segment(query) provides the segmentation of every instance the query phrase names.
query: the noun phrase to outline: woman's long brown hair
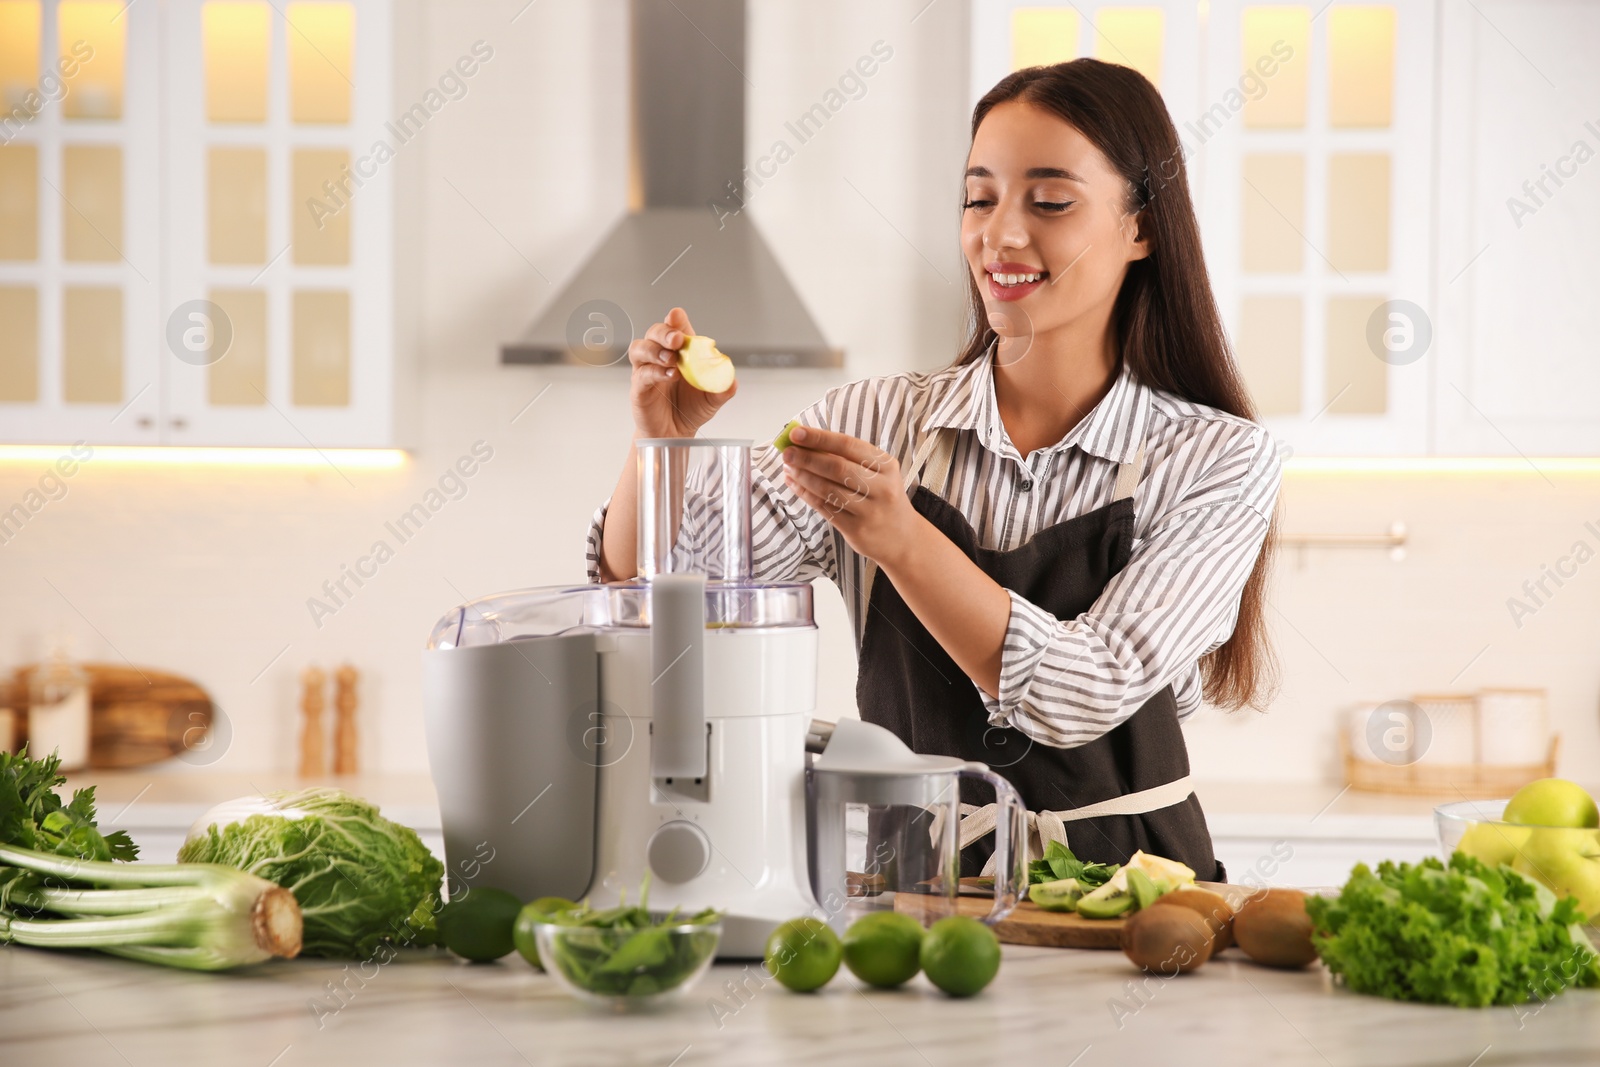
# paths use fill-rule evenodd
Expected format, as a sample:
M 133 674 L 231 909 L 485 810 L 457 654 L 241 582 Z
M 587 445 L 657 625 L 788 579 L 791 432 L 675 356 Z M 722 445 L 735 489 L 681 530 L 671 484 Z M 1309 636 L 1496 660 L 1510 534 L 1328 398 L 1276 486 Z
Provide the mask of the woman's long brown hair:
M 976 105 L 972 120 L 973 137 L 988 112 L 999 103 L 1018 100 L 1048 111 L 1074 127 L 1093 143 L 1129 183 L 1129 211 L 1139 213 L 1139 226 L 1151 249 L 1148 257 L 1130 263 L 1114 309 L 1112 325 L 1120 357 L 1141 383 L 1252 421 L 1257 415 L 1233 357 L 1212 292 L 1187 180 L 1183 148 L 1159 92 L 1146 78 L 1129 68 L 1086 58 L 1064 63 L 1015 71 L 996 84 Z M 1265 586 L 1276 539 L 1275 517 L 1254 567 L 1242 590 L 1236 624 L 1228 640 L 1201 660 L 1205 699 L 1222 708 L 1263 707 L 1276 685 L 1276 665 L 1266 633 Z M 969 332 L 958 365 L 983 357 L 996 339 L 975 280 L 968 270 Z

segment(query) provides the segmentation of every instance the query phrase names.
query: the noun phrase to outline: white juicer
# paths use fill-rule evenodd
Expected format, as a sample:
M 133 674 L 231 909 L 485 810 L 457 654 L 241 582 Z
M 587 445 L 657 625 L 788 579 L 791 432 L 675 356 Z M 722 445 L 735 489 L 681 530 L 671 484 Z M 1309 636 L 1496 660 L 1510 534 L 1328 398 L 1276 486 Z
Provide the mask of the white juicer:
M 705 439 L 655 439 L 639 441 L 639 578 L 619 583 L 530 589 L 488 596 L 454 609 L 436 625 L 424 657 L 424 707 L 431 766 L 442 812 L 449 885 L 494 885 L 529 900 L 542 896 L 587 897 L 598 907 L 635 899 L 648 870 L 650 910 L 717 908 L 726 912 L 719 956 L 758 957 L 776 924 L 816 910 L 808 859 L 806 783 L 807 743 L 816 698 L 817 642 L 810 584 L 750 582 L 749 442 Z M 692 458 L 701 458 L 701 493 L 686 494 Z M 698 519 L 682 522 L 686 505 Z

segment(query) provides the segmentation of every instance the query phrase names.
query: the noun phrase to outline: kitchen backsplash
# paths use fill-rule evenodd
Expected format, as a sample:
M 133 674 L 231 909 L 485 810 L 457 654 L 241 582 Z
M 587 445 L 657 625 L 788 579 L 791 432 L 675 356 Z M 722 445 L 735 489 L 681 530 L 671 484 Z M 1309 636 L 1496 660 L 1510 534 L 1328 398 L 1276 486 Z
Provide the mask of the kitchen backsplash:
M 428 434 L 406 470 L 173 469 L 85 462 L 61 495 L 0 547 L 0 661 L 11 664 L 41 656 L 49 633 L 65 628 L 84 657 L 159 667 L 192 676 L 211 692 L 232 727 L 232 740 L 217 769 L 280 770 L 293 766 L 297 671 L 306 664 L 350 661 L 363 671 L 363 763 L 385 773 L 426 769 L 418 690 L 419 652 L 434 621 L 461 599 L 519 586 L 581 581 L 583 530 L 617 475 L 630 431 L 623 378 L 565 369 L 430 371 Z M 1269 712 L 1204 713 L 1188 727 L 1196 771 L 1207 778 L 1297 781 L 1337 778 L 1336 730 L 1342 708 L 1363 700 L 1494 686 L 1546 686 L 1553 727 L 1562 734 L 1561 773 L 1585 779 L 1599 763 L 1600 568 L 1579 567 L 1529 615 L 1507 606 L 1528 599 L 1523 585 L 1568 554 L 1597 514 L 1596 476 L 1452 475 L 1290 473 L 1282 497 L 1286 532 L 1375 532 L 1403 519 L 1410 535 L 1405 560 L 1362 549 L 1284 550 L 1274 571 L 1271 624 L 1284 680 Z M 831 384 L 828 375 L 746 372 L 738 400 L 714 424 L 719 435 L 763 437 Z M 853 710 L 854 658 L 842 602 L 831 584 L 818 583 L 818 614 L 823 633 L 819 714 L 831 718 Z M 23 464 L 0 466 L 0 502 L 8 506 L 37 484 L 40 471 Z M 442 505 L 421 525 L 394 525 L 434 494 Z M 471 477 L 450 477 L 463 455 L 480 457 Z
M 66 629 L 81 657 L 154 666 L 192 676 L 212 693 L 232 732 L 216 770 L 283 771 L 294 767 L 298 671 L 348 661 L 362 670 L 362 766 L 381 773 L 424 771 L 418 657 L 433 622 L 460 600 L 519 586 L 582 581 L 585 525 L 616 479 L 631 428 L 623 370 L 498 368 L 497 346 L 515 335 L 626 203 L 625 151 L 620 136 L 624 86 L 581 58 L 623 32 L 622 4 L 540 3 L 505 29 L 524 1 L 428 3 L 401 50 L 421 80 L 491 32 L 498 59 L 401 157 L 404 261 L 417 267 L 401 286 L 420 358 L 420 428 L 410 464 L 399 470 L 191 468 L 118 465 L 92 454 L 50 490 L 48 502 L 0 546 L 0 668 L 39 658 L 52 631 Z M 1275 569 L 1270 619 L 1285 681 L 1270 712 L 1204 713 L 1188 727 L 1195 769 L 1202 778 L 1268 781 L 1336 780 L 1341 709 L 1358 701 L 1493 686 L 1548 687 L 1552 726 L 1562 734 L 1561 774 L 1594 781 L 1600 762 L 1600 564 L 1574 562 L 1579 540 L 1599 549 L 1600 476 L 1527 473 L 1495 475 L 1289 474 L 1283 487 L 1285 533 L 1381 533 L 1399 519 L 1410 532 L 1404 561 L 1366 549 L 1285 550 Z M 846 372 L 742 370 L 739 397 L 711 426 L 720 435 L 766 438 L 829 387 L 849 378 L 943 365 L 954 355 L 963 310 L 955 206 L 967 122 L 966 73 L 929 57 L 963 54 L 965 5 L 833 3 L 825 19 L 803 4 L 751 5 L 751 54 L 772 56 L 750 89 L 747 142 L 758 147 L 880 37 L 896 49 L 861 103 L 839 113 L 748 205 L 829 339 L 847 351 Z M 852 713 L 855 669 L 848 624 L 836 590 L 818 583 L 818 617 L 823 630 L 818 715 Z M 0 464 L 0 512 L 40 488 L 47 462 Z M 1533 603 L 1524 587 L 1557 566 L 1572 572 Z M 927 174 L 949 173 L 948 198 Z M 561 107 L 523 107 L 535 99 L 562 99 Z

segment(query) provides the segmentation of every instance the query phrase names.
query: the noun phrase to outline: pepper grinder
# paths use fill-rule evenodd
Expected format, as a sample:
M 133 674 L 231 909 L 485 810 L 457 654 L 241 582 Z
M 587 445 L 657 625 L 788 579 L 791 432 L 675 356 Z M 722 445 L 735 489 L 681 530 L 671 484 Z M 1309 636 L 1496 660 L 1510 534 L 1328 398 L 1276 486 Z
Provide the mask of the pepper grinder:
M 358 671 L 347 663 L 340 666 L 334 673 L 335 685 L 334 774 L 339 775 L 353 775 L 358 773 L 356 713 L 358 701 L 356 690 Z
M 301 708 L 304 718 L 301 737 L 299 774 L 303 777 L 320 777 L 326 773 L 326 737 L 323 722 L 325 673 L 319 668 L 311 666 L 304 669 L 301 675 Z

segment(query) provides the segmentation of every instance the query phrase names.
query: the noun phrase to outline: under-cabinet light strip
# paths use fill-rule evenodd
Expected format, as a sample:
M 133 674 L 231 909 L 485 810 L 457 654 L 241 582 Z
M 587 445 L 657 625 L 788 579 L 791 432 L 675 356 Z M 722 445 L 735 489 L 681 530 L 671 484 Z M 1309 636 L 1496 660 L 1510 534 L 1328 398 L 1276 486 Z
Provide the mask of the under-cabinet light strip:
M 0 464 L 50 464 L 64 457 L 82 462 L 135 465 L 282 468 L 312 468 L 332 466 L 342 469 L 402 469 L 408 464 L 408 454 L 401 449 L 218 447 L 98 445 L 80 443 L 60 445 L 0 445 Z
M 1524 475 L 1534 477 L 1557 475 L 1600 475 L 1600 457 L 1292 457 L 1284 461 L 1285 474 L 1420 475 Z

